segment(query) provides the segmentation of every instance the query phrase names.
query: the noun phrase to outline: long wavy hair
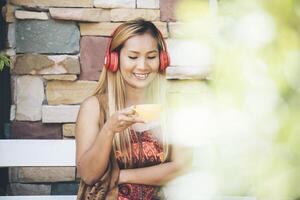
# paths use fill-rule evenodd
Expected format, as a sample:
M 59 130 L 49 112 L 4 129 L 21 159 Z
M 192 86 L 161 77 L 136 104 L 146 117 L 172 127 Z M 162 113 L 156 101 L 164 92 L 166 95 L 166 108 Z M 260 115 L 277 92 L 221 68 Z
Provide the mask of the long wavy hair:
M 108 110 L 107 117 L 108 117 L 117 111 L 125 108 L 126 102 L 126 91 L 125 82 L 120 71 L 120 61 L 119 63 L 118 70 L 115 72 L 108 71 L 104 66 L 100 75 L 97 87 L 92 95 L 100 96 L 103 95 L 107 95 L 108 99 Z M 141 35 L 149 32 L 157 42 L 159 52 L 164 49 L 163 42 L 163 38 L 156 26 L 151 21 L 147 21 L 141 18 L 137 18 L 137 19 L 125 22 L 118 27 L 112 37 L 111 46 L 109 50 L 110 52 L 117 51 L 120 57 L 120 52 L 123 47 L 125 42 L 130 38 L 137 35 Z M 113 149 L 114 153 L 121 152 L 123 161 L 125 163 L 125 167 L 133 167 L 132 147 L 131 143 L 130 130 L 126 129 L 121 133 L 115 133 L 113 141 Z M 160 70 L 157 76 L 146 89 L 147 91 L 147 98 L 153 103 L 160 103 L 164 109 L 166 105 L 166 94 L 165 87 L 166 83 L 165 72 Z M 166 161 L 169 151 L 166 134 L 162 133 L 163 151 L 164 153 L 162 161 Z M 162 129 L 163 129 L 165 120 L 163 116 L 161 122 Z

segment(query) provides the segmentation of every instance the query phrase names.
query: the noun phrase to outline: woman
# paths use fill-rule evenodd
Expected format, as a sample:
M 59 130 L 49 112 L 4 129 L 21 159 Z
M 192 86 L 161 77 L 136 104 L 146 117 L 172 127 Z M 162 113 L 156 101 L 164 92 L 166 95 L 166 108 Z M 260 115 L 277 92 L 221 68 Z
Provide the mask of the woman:
M 94 94 L 83 101 L 81 105 L 76 124 L 76 163 L 77 169 L 84 183 L 91 186 L 97 184 L 97 180 L 101 179 L 107 170 L 112 158 L 116 160 L 119 170 L 117 181 L 117 193 L 114 199 L 124 200 L 147 199 L 162 199 L 161 186 L 178 172 L 182 164 L 173 160 L 165 138 L 159 128 L 150 128 L 135 112 L 134 105 L 153 103 L 160 103 L 165 93 L 163 89 L 165 77 L 165 69 L 169 64 L 169 59 L 162 35 L 152 22 L 140 18 L 122 24 L 115 30 L 109 43 L 105 59 L 105 63 L 99 80 L 99 84 Z M 100 123 L 101 118 L 106 116 L 105 122 Z

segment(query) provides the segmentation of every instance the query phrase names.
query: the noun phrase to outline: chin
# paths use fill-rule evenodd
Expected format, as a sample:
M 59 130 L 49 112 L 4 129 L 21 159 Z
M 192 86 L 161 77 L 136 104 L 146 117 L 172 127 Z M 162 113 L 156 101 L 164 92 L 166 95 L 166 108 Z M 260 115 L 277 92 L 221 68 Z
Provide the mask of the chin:
M 145 89 L 151 84 L 149 83 L 145 84 L 128 84 L 132 87 L 138 89 Z

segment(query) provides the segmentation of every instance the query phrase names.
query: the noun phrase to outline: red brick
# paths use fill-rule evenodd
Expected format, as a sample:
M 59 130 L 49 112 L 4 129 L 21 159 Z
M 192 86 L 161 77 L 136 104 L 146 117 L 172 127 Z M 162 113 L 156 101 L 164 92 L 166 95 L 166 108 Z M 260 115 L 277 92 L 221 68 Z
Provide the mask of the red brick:
M 86 36 L 81 38 L 80 45 L 80 54 L 81 72 L 79 78 L 81 80 L 98 80 L 101 71 L 104 63 L 105 52 L 106 50 L 108 39 L 107 37 L 98 37 Z

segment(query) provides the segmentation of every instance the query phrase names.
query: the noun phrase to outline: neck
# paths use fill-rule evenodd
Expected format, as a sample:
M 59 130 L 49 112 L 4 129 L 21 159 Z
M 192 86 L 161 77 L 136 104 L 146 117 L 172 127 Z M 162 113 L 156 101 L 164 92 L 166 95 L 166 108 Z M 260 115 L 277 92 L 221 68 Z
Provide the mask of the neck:
M 143 89 L 133 88 L 129 86 L 127 86 L 126 89 L 126 97 L 127 95 L 126 101 L 126 105 L 124 106 L 128 107 L 132 105 L 142 104 L 147 103 L 146 93 L 146 89 Z

